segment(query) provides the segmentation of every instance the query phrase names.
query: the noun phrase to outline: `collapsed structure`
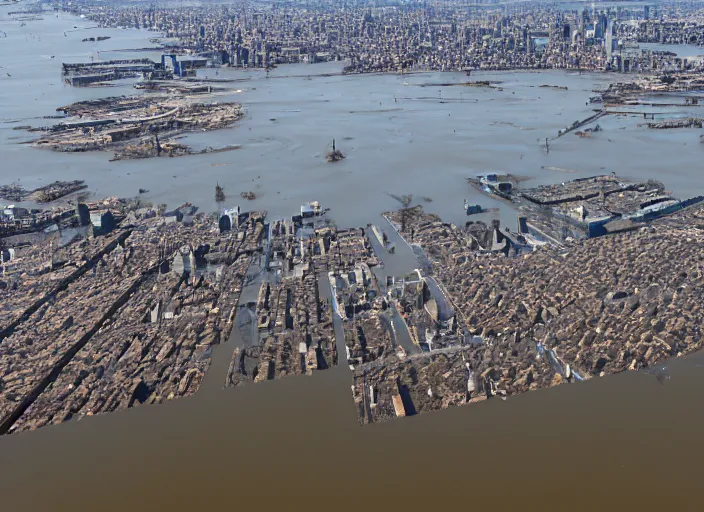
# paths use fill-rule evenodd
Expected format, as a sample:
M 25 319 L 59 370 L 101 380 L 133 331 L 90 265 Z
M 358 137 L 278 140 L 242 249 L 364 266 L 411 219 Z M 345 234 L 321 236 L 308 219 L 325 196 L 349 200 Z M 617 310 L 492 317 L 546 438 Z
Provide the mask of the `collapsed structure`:
M 114 97 L 79 102 L 56 109 L 73 118 L 48 127 L 30 129 L 43 133 L 33 144 L 37 147 L 64 152 L 79 152 L 101 150 L 115 152 L 115 159 L 166 156 L 178 156 L 192 153 L 189 147 L 175 142 L 174 138 L 180 134 L 194 130 L 209 131 L 230 126 L 244 114 L 239 103 L 202 103 L 190 102 L 183 97 L 164 94 L 155 94 L 148 96 Z M 234 146 L 219 149 L 234 149 Z
M 468 182 L 490 195 L 509 202 L 519 209 L 518 232 L 532 243 L 547 243 L 559 246 L 566 240 L 572 238 L 590 238 L 635 229 L 655 219 L 675 212 L 704 200 L 704 196 L 697 196 L 683 200 L 672 197 L 662 183 L 652 180 L 645 182 L 632 182 L 613 175 L 601 175 L 527 189 L 523 189 L 508 181 L 501 191 L 494 174 L 484 177 L 468 178 Z

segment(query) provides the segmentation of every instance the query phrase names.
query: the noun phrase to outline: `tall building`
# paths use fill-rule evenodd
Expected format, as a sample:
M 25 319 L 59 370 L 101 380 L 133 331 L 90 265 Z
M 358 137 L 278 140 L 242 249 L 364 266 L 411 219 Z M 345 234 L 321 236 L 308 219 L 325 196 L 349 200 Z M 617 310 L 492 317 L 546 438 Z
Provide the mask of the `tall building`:
M 605 42 L 607 62 L 608 66 L 611 62 L 612 58 L 613 46 L 613 27 L 612 20 L 609 19 L 606 24 Z
M 605 35 L 608 19 L 605 13 L 600 13 L 596 22 L 594 26 L 594 37 L 597 39 L 605 39 Z

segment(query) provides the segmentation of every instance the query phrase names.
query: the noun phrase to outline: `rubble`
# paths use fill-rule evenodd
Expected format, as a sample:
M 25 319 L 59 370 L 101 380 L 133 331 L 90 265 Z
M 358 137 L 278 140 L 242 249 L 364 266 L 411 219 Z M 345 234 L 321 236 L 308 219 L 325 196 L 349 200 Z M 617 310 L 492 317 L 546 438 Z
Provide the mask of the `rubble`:
M 43 133 L 33 144 L 37 147 L 65 152 L 102 151 L 115 151 L 115 159 L 163 156 L 179 156 L 187 154 L 215 152 L 236 149 L 240 146 L 228 146 L 224 148 L 208 148 L 195 152 L 188 147 L 173 140 L 178 135 L 194 130 L 207 131 L 228 127 L 242 117 L 241 105 L 237 103 L 192 103 L 182 97 L 169 95 L 148 96 L 116 97 L 79 102 L 56 109 L 74 118 L 49 127 L 32 129 Z
M 325 156 L 327 162 L 332 163 L 340 161 L 344 159 L 345 155 L 338 149 L 336 147 L 335 138 L 332 142 L 332 147 L 331 151 L 327 152 Z
M 659 122 L 647 123 L 648 128 L 655 129 L 687 128 L 702 128 L 703 123 L 703 119 L 688 117 L 690 118 L 679 119 L 675 119 L 667 120 Z
M 30 191 L 28 191 L 18 183 L 0 186 L 0 198 L 17 202 L 29 200 L 44 203 L 52 202 L 78 191 L 88 188 L 84 181 L 80 180 L 72 181 L 57 181 Z
M 23 201 L 28 197 L 30 193 L 24 187 L 18 183 L 13 183 L 9 185 L 0 185 L 0 199 L 18 202 Z
M 76 180 L 75 181 L 67 182 L 57 181 L 51 184 L 36 189 L 30 194 L 29 199 L 41 203 L 46 203 L 51 202 L 88 187 L 83 180 Z
M 333 150 L 333 151 L 326 153 L 326 154 L 325 158 L 328 163 L 333 163 L 344 159 L 345 157 L 343 153 L 339 150 Z

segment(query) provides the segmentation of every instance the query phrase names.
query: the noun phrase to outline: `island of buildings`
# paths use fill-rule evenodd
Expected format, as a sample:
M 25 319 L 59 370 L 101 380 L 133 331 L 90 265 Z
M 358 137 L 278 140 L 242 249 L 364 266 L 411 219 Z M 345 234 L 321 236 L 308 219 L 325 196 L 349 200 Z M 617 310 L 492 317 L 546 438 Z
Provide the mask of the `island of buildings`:
M 385 214 L 387 225 L 348 229 L 335 228 L 317 203 L 306 204 L 291 219 L 270 219 L 265 212 L 243 212 L 238 206 L 208 216 L 189 203 L 172 210 L 114 198 L 91 203 L 75 195 L 85 186 L 82 182 L 58 183 L 29 192 L 14 184 L 0 188 L 5 200 L 18 203 L 32 194 L 38 203 L 74 194 L 73 203 L 47 210 L 27 210 L 9 203 L 0 216 L 0 435 L 145 404 L 154 404 L 195 393 L 209 368 L 213 346 L 231 340 L 225 387 L 307 374 L 344 364 L 353 372 L 352 394 L 361 423 L 371 423 L 629 370 L 644 370 L 665 359 L 689 354 L 701 347 L 702 299 L 701 243 L 704 214 L 701 197 L 676 200 L 657 182 L 632 183 L 614 176 L 601 176 L 526 190 L 508 176 L 486 175 L 469 179 L 470 183 L 519 209 L 517 229 L 472 221 L 458 227 L 411 205 Z M 636 47 L 644 43 L 704 44 L 701 5 L 676 3 L 573 11 L 555 5 L 436 2 L 375 6 L 331 2 L 176 6 L 124 5 L 82 0 L 57 5 L 107 26 L 148 28 L 176 40 L 159 62 L 140 60 L 64 65 L 64 80 L 77 87 L 138 75 L 152 95 L 76 103 L 59 109 L 76 118 L 42 130 L 37 145 L 63 151 L 113 149 L 117 158 L 186 154 L 188 150 L 163 139 L 193 128 L 214 129 L 233 123 L 241 114 L 240 105 L 184 101 L 183 94 L 211 94 L 219 83 L 190 80 L 194 68 L 209 65 L 270 68 L 280 63 L 346 60 L 345 73 L 551 68 L 642 73 L 638 77 L 610 85 L 592 98 L 597 113 L 556 133 L 589 137 L 597 128 L 582 128 L 617 107 L 645 103 L 644 94 L 701 90 L 701 59 Z M 385 256 L 399 247 L 413 252 L 419 264 L 403 275 L 379 277 Z M 701 126 L 701 118 L 655 121 L 644 116 L 649 129 Z
M 2 238 L 0 356 L 0 433 L 10 433 L 144 404 L 154 404 L 196 392 L 210 364 L 212 346 L 231 340 L 232 355 L 224 386 L 309 374 L 343 364 L 353 370 L 353 394 L 361 423 L 376 422 L 619 372 L 649 368 L 664 359 L 687 354 L 701 347 L 702 275 L 699 263 L 704 211 L 699 198 L 681 202 L 668 196 L 658 182 L 630 183 L 613 176 L 601 176 L 557 186 L 511 191 L 528 204 L 516 230 L 474 221 L 458 227 L 411 205 L 386 214 L 387 225 L 353 229 L 336 229 L 316 202 L 289 219 L 269 219 L 264 212 L 242 212 L 240 208 L 224 209 L 219 216 L 205 215 L 188 203 L 172 211 L 114 198 L 68 208 L 53 217 L 56 228 L 36 231 L 30 241 L 20 234 Z M 405 275 L 383 277 L 376 271 L 390 250 L 397 250 L 391 239 L 416 253 L 418 267 Z M 601 216 L 603 210 L 616 217 L 603 224 L 604 232 L 591 229 L 590 215 Z M 629 224 L 610 231 L 609 224 L 620 222 Z

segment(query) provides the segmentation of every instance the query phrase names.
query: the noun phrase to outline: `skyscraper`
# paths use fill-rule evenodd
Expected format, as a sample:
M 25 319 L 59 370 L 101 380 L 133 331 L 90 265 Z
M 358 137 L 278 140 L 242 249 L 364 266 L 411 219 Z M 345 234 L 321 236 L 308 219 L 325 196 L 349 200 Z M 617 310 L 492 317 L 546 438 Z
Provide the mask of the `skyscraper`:
M 613 46 L 613 27 L 612 22 L 609 18 L 606 23 L 605 44 L 606 49 L 607 65 L 611 63 L 612 58 Z

